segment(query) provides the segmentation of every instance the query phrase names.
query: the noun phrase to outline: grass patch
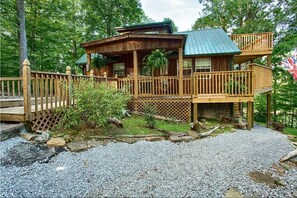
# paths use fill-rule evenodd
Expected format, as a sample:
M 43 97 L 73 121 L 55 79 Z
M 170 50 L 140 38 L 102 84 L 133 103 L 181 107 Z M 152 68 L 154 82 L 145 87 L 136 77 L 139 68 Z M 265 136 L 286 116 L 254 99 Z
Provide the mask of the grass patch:
M 121 120 L 124 126 L 123 128 L 118 128 L 114 125 L 111 124 L 104 127 L 98 127 L 93 129 L 86 127 L 79 130 L 75 130 L 57 129 L 52 131 L 52 137 L 63 137 L 66 135 L 72 136 L 74 141 L 78 141 L 92 139 L 92 136 L 105 136 L 126 135 L 141 135 L 160 134 L 164 134 L 156 129 L 162 129 L 164 130 L 178 133 L 183 132 L 187 132 L 190 128 L 190 123 L 178 123 L 170 121 L 156 120 L 156 125 L 155 129 L 148 128 L 146 125 L 147 124 L 144 117 L 142 116 L 133 115 L 131 118 L 125 118 Z M 216 120 L 210 120 L 205 121 L 205 126 L 209 129 L 213 128 L 213 127 L 221 125 L 223 128 L 218 129 L 213 133 L 214 135 L 222 133 L 230 132 L 233 128 L 233 124 L 225 124 L 220 123 Z M 209 130 L 204 130 L 207 131 Z
M 292 135 L 297 136 L 297 129 L 296 128 L 292 128 L 286 127 L 285 126 L 284 133 L 288 135 Z
M 62 129 L 64 130 L 58 129 L 54 130 L 52 134 L 55 137 L 62 137 L 66 135 L 69 135 L 73 137 L 75 141 L 86 140 L 92 138 L 89 136 L 103 136 L 126 135 L 139 135 L 160 134 L 164 134 L 155 129 L 151 129 L 147 127 L 145 119 L 141 116 L 134 115 L 130 118 L 125 118 L 121 120 L 124 126 L 123 128 L 118 128 L 114 125 L 108 125 L 104 127 L 100 127 L 93 129 L 85 127 L 80 130 L 68 130 Z M 168 131 L 177 132 L 186 132 L 190 129 L 190 125 L 187 123 L 178 123 L 167 121 L 160 120 L 156 120 L 156 128 L 163 129 Z

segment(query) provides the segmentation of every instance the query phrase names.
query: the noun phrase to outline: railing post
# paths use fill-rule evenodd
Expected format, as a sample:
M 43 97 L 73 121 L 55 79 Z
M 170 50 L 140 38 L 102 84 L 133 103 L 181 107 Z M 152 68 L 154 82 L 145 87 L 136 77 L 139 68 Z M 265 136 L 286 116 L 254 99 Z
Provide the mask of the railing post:
M 31 117 L 31 76 L 30 63 L 28 59 L 25 59 L 23 62 L 23 87 L 24 105 L 24 111 L 25 121 L 30 121 Z
M 183 94 L 183 55 L 182 48 L 178 48 L 178 53 L 179 69 L 179 96 L 182 96 Z
M 66 90 L 66 105 L 69 106 L 70 106 L 71 102 L 70 104 L 71 88 L 71 68 L 72 67 L 68 66 L 66 68 L 66 74 L 68 75 L 67 78 L 67 89 L 69 90 Z
M 93 70 L 90 70 L 90 79 L 92 83 L 94 79 L 94 74 Z

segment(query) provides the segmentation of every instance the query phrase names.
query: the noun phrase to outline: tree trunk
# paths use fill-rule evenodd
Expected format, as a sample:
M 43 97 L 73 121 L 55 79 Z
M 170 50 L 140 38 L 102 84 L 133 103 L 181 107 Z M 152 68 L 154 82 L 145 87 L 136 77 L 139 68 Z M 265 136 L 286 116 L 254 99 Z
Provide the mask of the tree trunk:
M 24 0 L 16 0 L 17 17 L 18 29 L 19 48 L 20 74 L 21 76 L 22 74 L 23 61 L 28 58 L 27 45 L 26 35 L 25 24 L 25 15 L 24 4 Z

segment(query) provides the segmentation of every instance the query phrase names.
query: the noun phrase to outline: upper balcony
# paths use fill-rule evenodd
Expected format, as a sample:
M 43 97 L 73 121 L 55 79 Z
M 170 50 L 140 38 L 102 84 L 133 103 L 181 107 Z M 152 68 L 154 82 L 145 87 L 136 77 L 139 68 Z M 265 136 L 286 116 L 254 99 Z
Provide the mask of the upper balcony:
M 238 34 L 230 35 L 230 37 L 237 46 L 241 51 L 242 52 L 240 55 L 236 55 L 234 59 L 234 64 L 239 64 L 245 62 L 254 60 L 256 58 L 272 54 L 273 44 L 273 33 L 271 32 L 267 32 L 265 33 L 258 33 L 242 34 Z

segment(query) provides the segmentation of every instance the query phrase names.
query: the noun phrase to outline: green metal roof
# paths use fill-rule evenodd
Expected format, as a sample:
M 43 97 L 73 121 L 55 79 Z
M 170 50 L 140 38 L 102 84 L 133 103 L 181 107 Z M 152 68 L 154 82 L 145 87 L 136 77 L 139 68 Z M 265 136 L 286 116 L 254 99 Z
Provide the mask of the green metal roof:
M 75 64 L 80 65 L 85 65 L 87 62 L 87 54 L 85 54 L 79 58 L 75 63 Z M 92 59 L 96 57 L 98 55 L 96 54 L 91 54 Z
M 193 31 L 189 31 L 174 33 L 177 34 L 185 34 L 187 35 L 186 42 L 184 48 L 184 55 L 188 56 L 199 55 L 203 55 L 236 54 L 240 54 L 240 50 L 238 48 L 225 32 L 221 29 L 204 29 L 202 30 Z

